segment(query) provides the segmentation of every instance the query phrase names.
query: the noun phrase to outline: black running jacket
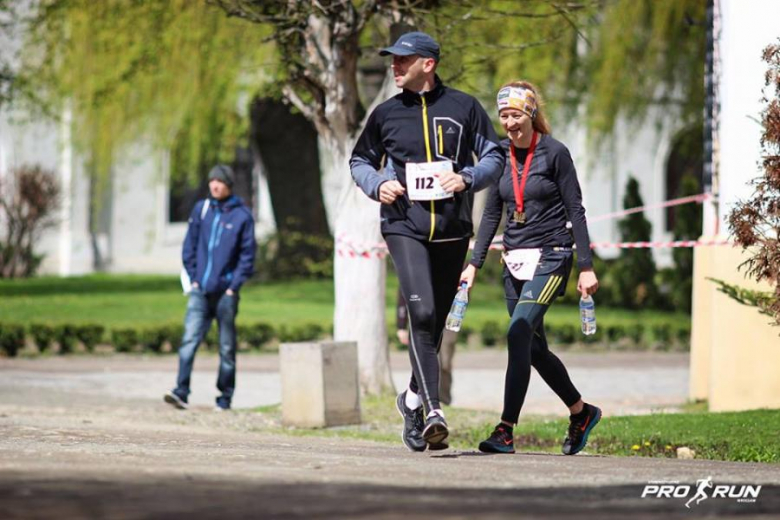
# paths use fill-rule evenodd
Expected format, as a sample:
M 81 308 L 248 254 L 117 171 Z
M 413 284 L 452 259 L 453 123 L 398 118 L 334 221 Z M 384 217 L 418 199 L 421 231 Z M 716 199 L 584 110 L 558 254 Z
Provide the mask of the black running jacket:
M 406 188 L 405 163 L 412 162 L 418 163 L 445 160 L 453 162 L 453 171 L 462 174 L 468 188 L 448 199 L 432 201 L 410 201 L 407 192 L 392 204 L 381 206 L 381 230 L 383 235 L 398 234 L 433 242 L 465 238 L 473 235 L 472 213 L 473 193 L 494 184 L 504 169 L 505 156 L 488 116 L 477 100 L 471 96 L 445 86 L 437 76 L 434 90 L 420 94 L 406 90 L 379 105 L 372 113 L 352 153 L 350 163 L 352 178 L 368 196 L 377 201 L 380 184 L 390 180 L 397 180 Z M 474 164 L 474 155 L 479 159 Z

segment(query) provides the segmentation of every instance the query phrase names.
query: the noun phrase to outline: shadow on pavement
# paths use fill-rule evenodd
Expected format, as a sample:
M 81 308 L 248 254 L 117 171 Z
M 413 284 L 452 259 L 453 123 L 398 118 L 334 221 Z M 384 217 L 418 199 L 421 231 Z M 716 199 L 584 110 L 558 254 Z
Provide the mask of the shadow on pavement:
M 642 485 L 593 487 L 520 489 L 499 488 L 481 489 L 419 489 L 390 486 L 302 482 L 286 484 L 253 480 L 231 481 L 178 476 L 169 478 L 139 475 L 99 478 L 47 479 L 32 475 L 5 473 L 0 476 L 0 506 L 4 519 L 56 518 L 61 520 L 80 518 L 210 518 L 224 520 L 230 518 L 437 518 L 575 518 L 588 517 L 638 520 L 644 518 L 695 518 L 721 516 L 748 518 L 775 517 L 780 509 L 780 486 L 764 486 L 756 503 L 739 503 L 732 499 L 709 499 L 690 509 L 685 508 L 683 499 L 641 499 Z

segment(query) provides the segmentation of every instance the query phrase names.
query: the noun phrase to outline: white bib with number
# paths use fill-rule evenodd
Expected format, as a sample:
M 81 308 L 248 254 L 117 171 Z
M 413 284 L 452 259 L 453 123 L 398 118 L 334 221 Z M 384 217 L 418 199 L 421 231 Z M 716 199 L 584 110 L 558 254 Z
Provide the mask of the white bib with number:
M 518 280 L 531 280 L 535 274 L 536 268 L 541 258 L 542 250 L 538 248 L 527 248 L 525 249 L 517 249 L 511 250 L 502 254 L 504 261 L 512 276 Z
M 435 161 L 437 162 L 419 163 L 406 163 L 406 171 L 407 189 L 410 200 L 416 201 L 427 200 L 439 200 L 453 197 L 453 193 L 446 191 L 442 188 L 438 178 L 433 175 L 437 173 L 452 172 L 453 170 L 451 161 Z

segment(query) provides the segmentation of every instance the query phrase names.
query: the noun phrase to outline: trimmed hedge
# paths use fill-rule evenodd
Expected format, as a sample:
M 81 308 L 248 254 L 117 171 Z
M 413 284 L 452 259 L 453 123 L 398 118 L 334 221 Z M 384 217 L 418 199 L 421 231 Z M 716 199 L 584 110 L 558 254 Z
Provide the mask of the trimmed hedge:
M 106 329 L 101 325 L 89 324 L 75 327 L 75 335 L 88 352 L 93 352 L 95 345 L 99 344 L 102 340 Z
M 111 331 L 111 342 L 116 352 L 129 352 L 135 348 L 139 343 L 138 332 L 134 329 L 115 329 Z
M 0 327 L 0 349 L 9 357 L 15 357 L 18 351 L 24 348 L 25 340 L 25 330 L 23 326 L 14 324 L 2 324 Z
M 505 331 L 497 321 L 489 320 L 483 323 L 481 331 L 482 342 L 484 346 L 489 347 L 495 346 L 497 344 L 506 336 L 506 329 Z
M 108 331 L 100 324 L 56 324 L 33 323 L 26 327 L 18 324 L 0 323 L 0 352 L 11 358 L 25 347 L 27 337 L 36 346 L 39 354 L 50 351 L 54 343 L 58 343 L 60 355 L 75 352 L 77 345 L 81 345 L 84 351 L 92 352 L 98 344 L 103 351 L 108 347 L 116 352 L 138 352 L 157 353 L 177 351 L 181 344 L 184 328 L 180 323 L 138 328 L 118 328 Z M 647 326 L 639 322 L 626 322 L 614 323 L 599 321 L 596 335 L 583 336 L 576 323 L 546 324 L 547 339 L 552 348 L 565 349 L 577 344 L 600 345 L 617 350 L 636 350 L 685 351 L 690 347 L 690 325 L 654 324 Z M 331 334 L 330 330 L 318 323 L 305 323 L 275 327 L 268 323 L 237 324 L 237 338 L 240 350 L 261 350 L 276 342 L 297 342 L 321 339 Z M 505 346 L 507 322 L 488 320 L 481 323 L 464 326 L 458 335 L 458 343 L 471 343 L 468 338 L 476 336 L 484 347 Z M 219 343 L 216 322 L 204 339 L 205 348 L 216 351 Z M 397 340 L 395 331 L 392 327 L 388 329 L 389 344 L 396 349 L 403 348 Z
M 29 328 L 29 332 L 39 352 L 42 353 L 48 350 L 51 346 L 55 338 L 55 334 L 54 327 L 46 324 L 31 324 Z

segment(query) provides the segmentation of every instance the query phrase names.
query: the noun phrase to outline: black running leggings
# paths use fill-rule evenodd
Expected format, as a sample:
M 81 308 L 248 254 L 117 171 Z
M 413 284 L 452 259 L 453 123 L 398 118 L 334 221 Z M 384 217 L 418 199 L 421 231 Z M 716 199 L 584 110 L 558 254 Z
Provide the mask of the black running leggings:
M 408 308 L 410 335 L 410 346 L 409 350 L 412 369 L 410 389 L 421 396 L 427 412 L 440 408 L 439 397 L 439 364 L 437 355 L 447 315 L 458 288 L 458 284 L 469 242 L 468 238 L 445 242 L 427 242 L 401 235 L 387 235 L 385 239 L 399 279 L 400 287 Z
M 528 281 L 519 281 L 512 278 L 505 268 L 504 279 L 507 306 L 511 319 L 507 334 L 508 352 L 508 363 L 505 381 L 504 408 L 501 419 L 512 424 L 517 423 L 529 384 L 532 365 L 551 389 L 556 393 L 566 406 L 570 407 L 580 400 L 580 394 L 574 386 L 565 367 L 558 357 L 549 350 L 544 328 L 543 319 L 548 307 L 565 288 L 570 266 L 565 262 L 560 262 L 560 268 L 551 273 L 535 275 L 533 279 Z M 555 259 L 542 259 L 548 263 L 555 263 Z

